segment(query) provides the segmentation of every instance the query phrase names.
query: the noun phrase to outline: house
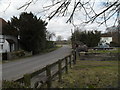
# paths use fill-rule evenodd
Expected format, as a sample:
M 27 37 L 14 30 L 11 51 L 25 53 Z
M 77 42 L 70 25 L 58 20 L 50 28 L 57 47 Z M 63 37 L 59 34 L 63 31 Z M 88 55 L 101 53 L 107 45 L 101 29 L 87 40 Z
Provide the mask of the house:
M 112 43 L 113 38 L 111 34 L 105 33 L 101 35 L 101 38 L 99 44 L 98 42 L 98 47 L 101 48 L 109 48 L 110 46 L 111 41 Z
M 4 19 L 0 18 L 0 53 L 8 52 L 12 52 L 16 50 L 18 50 L 18 42 L 17 35 L 12 34 L 14 33 L 13 30 L 3 28 L 8 25 L 9 27 L 9 25 Z
M 113 38 L 111 34 L 105 33 L 101 35 L 101 37 L 100 42 L 104 42 L 105 43 L 110 44 L 111 41 L 112 43 L 113 39 Z
M 112 40 L 111 44 L 114 44 L 114 46 L 120 46 L 120 24 L 117 25 L 119 26 L 113 26 L 106 29 L 107 33 L 105 34 L 108 34 L 112 36 Z M 120 22 L 119 21 L 119 23 L 120 23 Z

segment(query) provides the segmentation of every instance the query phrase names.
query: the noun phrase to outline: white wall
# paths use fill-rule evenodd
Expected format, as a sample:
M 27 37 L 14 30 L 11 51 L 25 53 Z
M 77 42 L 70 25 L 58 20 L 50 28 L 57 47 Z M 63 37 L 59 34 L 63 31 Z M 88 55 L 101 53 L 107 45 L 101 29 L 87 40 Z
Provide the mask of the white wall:
M 0 43 L 0 53 L 5 52 L 10 52 L 10 46 L 7 40 L 5 40 L 4 43 Z M 6 36 L 5 34 L 4 39 L 11 39 L 14 40 L 17 44 L 17 39 L 14 38 L 14 37 L 7 35 Z M 12 51 L 15 50 L 15 45 L 13 43 L 11 50 L 12 48 Z M 0 35 L 0 38 L 3 38 L 3 35 Z M 1 44 L 2 46 L 3 44 L 3 50 L 2 48 Z
M 1 43 L 0 46 L 0 52 L 10 52 L 10 49 L 9 44 L 5 39 L 5 42 L 3 44 L 3 50 L 1 47 Z
M 101 40 L 99 41 L 106 41 L 106 43 L 109 43 L 109 45 L 112 40 L 112 37 L 101 37 Z

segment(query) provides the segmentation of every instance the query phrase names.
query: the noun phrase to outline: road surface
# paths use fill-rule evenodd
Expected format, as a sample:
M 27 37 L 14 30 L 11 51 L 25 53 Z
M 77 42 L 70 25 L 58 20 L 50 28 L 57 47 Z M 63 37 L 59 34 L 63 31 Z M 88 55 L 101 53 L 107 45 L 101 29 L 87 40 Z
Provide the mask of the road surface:
M 2 71 L 3 69 L 2 73 L 3 71 L 2 76 L 3 80 L 15 80 L 21 77 L 25 74 L 28 73 L 33 72 L 40 69 L 41 68 L 58 60 L 59 59 L 61 59 L 70 54 L 71 50 L 71 47 L 66 45 L 52 52 L 44 54 L 45 55 L 39 55 L 27 58 L 12 62 L 9 62 L 2 65 Z

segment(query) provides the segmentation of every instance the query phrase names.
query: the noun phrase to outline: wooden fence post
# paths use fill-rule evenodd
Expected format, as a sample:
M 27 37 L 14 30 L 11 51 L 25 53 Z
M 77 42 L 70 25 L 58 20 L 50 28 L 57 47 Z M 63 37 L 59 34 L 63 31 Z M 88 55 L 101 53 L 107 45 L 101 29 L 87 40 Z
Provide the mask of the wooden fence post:
M 31 74 L 25 74 L 24 77 L 24 85 L 28 87 L 31 87 Z
M 67 74 L 68 72 L 68 59 L 69 58 L 65 57 L 65 70 Z
M 76 51 L 74 51 L 73 54 L 73 64 L 76 64 Z
M 51 69 L 50 65 L 48 65 L 46 66 L 46 70 L 47 82 L 47 88 L 50 88 L 52 84 L 51 77 Z
M 75 60 L 74 56 L 74 52 L 72 52 L 72 61 L 74 65 L 74 58 Z
M 71 54 L 69 57 L 69 65 L 71 69 Z
M 59 60 L 58 67 L 59 74 L 58 75 L 59 79 L 59 83 L 62 79 L 62 62 L 63 61 Z

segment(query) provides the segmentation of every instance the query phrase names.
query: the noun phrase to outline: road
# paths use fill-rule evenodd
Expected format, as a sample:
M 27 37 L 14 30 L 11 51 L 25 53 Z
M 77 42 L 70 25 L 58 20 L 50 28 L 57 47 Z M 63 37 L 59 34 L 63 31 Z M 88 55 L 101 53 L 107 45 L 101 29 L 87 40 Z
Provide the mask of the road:
M 2 66 L 2 71 L 3 69 L 2 74 L 2 79 L 5 80 L 15 80 L 23 76 L 24 74 L 33 72 L 40 69 L 41 68 L 58 60 L 59 59 L 61 59 L 70 54 L 71 50 L 71 47 L 66 45 L 56 50 L 49 53 L 43 54 L 44 55 L 39 55 L 23 59 L 18 60 L 13 62 L 4 63 Z

